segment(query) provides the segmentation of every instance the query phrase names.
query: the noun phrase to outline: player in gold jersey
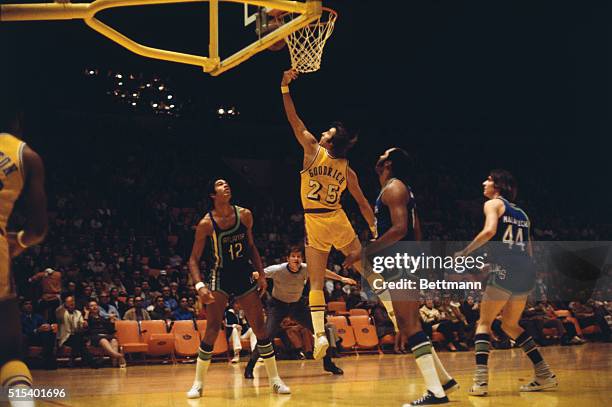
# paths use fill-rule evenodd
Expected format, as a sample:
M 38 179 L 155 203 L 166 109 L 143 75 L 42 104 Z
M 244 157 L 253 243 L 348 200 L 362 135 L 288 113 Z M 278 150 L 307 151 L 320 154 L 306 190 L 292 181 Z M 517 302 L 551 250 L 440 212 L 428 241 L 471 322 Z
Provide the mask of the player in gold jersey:
M 47 230 L 46 196 L 44 190 L 44 168 L 41 158 L 21 140 L 11 134 L 0 132 L 0 319 L 5 329 L 0 331 L 0 382 L 4 392 L 11 388 L 31 388 L 32 378 L 26 365 L 20 360 L 21 348 L 21 329 L 19 308 L 10 268 L 11 259 L 19 254 L 28 247 L 36 244 L 43 240 Z M 8 221 L 13 211 L 14 205 L 22 193 L 24 196 L 25 212 L 27 223 L 24 229 L 16 233 L 8 233 L 6 229 Z M 20 129 L 17 120 L 10 123 L 0 123 L 6 129 L 18 135 Z M 23 406 L 35 405 L 29 399 L 9 399 L 12 404 Z
M 306 260 L 309 266 L 310 293 L 309 302 L 315 337 L 314 358 L 319 359 L 324 356 L 329 345 L 325 335 L 324 324 L 325 299 L 323 293 L 323 285 L 328 256 L 332 246 L 346 255 L 361 251 L 361 244 L 342 207 L 340 200 L 342 194 L 347 188 L 358 204 L 361 212 L 373 232 L 375 231 L 374 213 L 360 187 L 357 175 L 350 167 L 346 156 L 357 140 L 357 136 L 350 134 L 340 122 L 333 122 L 329 130 L 322 133 L 319 142 L 307 129 L 297 113 L 289 91 L 289 84 L 299 76 L 296 70 L 292 69 L 284 72 L 281 87 L 286 115 L 297 139 L 304 151 L 303 166 L 301 173 L 301 199 L 305 214 L 306 244 Z M 360 264 L 356 263 L 356 268 L 360 269 Z

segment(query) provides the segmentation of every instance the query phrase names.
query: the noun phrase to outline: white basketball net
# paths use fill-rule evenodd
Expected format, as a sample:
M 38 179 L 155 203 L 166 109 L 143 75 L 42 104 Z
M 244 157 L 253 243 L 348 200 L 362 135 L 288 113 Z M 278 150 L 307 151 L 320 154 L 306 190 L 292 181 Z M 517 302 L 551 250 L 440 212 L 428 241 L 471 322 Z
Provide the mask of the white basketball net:
M 289 49 L 292 67 L 299 72 L 304 73 L 314 72 L 320 69 L 324 46 L 334 30 L 337 14 L 334 10 L 324 8 L 321 17 L 315 22 L 290 34 L 285 40 Z

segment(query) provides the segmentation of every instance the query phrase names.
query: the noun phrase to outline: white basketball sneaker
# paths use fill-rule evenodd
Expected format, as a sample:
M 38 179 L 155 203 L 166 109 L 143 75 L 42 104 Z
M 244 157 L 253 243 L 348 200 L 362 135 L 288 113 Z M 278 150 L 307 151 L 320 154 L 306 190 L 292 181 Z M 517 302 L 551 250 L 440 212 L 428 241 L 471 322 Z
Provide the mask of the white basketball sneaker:
M 313 358 L 318 361 L 324 357 L 329 346 L 329 343 L 324 333 L 320 333 L 315 336 L 314 343 Z
M 474 383 L 470 388 L 467 393 L 472 396 L 486 396 L 488 393 L 488 384 L 480 384 Z
M 559 385 L 555 375 L 548 378 L 534 378 L 530 383 L 525 385 L 521 385 L 519 391 L 522 392 L 531 392 L 538 391 L 555 388 Z
M 191 388 L 187 393 L 187 397 L 190 399 L 194 399 L 199 398 L 202 396 L 203 387 L 200 385 L 194 384 Z
M 290 389 L 280 378 L 276 378 L 271 381 L 271 388 L 274 393 L 281 394 L 291 394 L 291 390 Z

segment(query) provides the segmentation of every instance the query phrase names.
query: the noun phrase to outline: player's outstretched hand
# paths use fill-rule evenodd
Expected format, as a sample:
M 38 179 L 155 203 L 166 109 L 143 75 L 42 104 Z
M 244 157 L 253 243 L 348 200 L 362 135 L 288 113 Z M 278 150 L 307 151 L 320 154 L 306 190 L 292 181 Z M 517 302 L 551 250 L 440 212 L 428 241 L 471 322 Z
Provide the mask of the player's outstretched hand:
M 361 255 L 361 251 L 354 251 L 356 252 L 349 253 L 346 257 L 343 263 L 343 267 L 346 269 L 350 268 L 353 264 L 359 261 L 360 261 Z
M 293 68 L 283 72 L 283 77 L 281 82 L 281 86 L 287 86 L 294 80 L 298 78 L 299 74 L 297 70 Z
M 204 305 L 211 304 L 215 302 L 215 299 L 211 291 L 206 286 L 201 288 L 200 288 L 198 292 L 198 295 L 202 304 Z
M 262 297 L 266 294 L 267 290 L 267 282 L 265 276 L 266 275 L 261 275 L 264 273 L 260 274 L 259 273 L 259 278 L 257 280 L 257 284 L 260 298 L 261 297 Z
M 344 276 L 341 280 L 342 283 L 350 285 L 357 285 L 357 282 L 353 279 L 345 277 Z

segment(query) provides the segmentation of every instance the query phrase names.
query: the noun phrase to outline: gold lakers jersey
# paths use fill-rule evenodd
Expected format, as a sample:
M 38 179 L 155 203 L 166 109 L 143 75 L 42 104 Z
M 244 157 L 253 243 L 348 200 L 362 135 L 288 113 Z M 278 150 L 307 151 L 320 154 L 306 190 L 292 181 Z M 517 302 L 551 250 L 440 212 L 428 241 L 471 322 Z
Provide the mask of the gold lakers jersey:
M 5 233 L 8 220 L 11 214 L 15 202 L 21 193 L 24 183 L 22 159 L 23 148 L 25 147 L 25 143 L 13 136 L 7 133 L 0 133 L 0 230 Z
M 348 160 L 344 158 L 333 158 L 325 148 L 319 146 L 314 159 L 308 167 L 301 171 L 301 199 L 304 210 L 321 209 L 328 209 L 332 210 L 341 209 L 340 198 L 347 185 Z
M 10 134 L 4 133 L 0 133 L 0 301 L 7 298 L 14 297 L 15 293 L 10 272 L 10 263 L 8 242 L 6 238 L 6 229 L 8 221 L 13 209 L 15 201 L 17 200 L 23 188 L 24 182 L 22 158 L 22 154 L 25 143 Z

